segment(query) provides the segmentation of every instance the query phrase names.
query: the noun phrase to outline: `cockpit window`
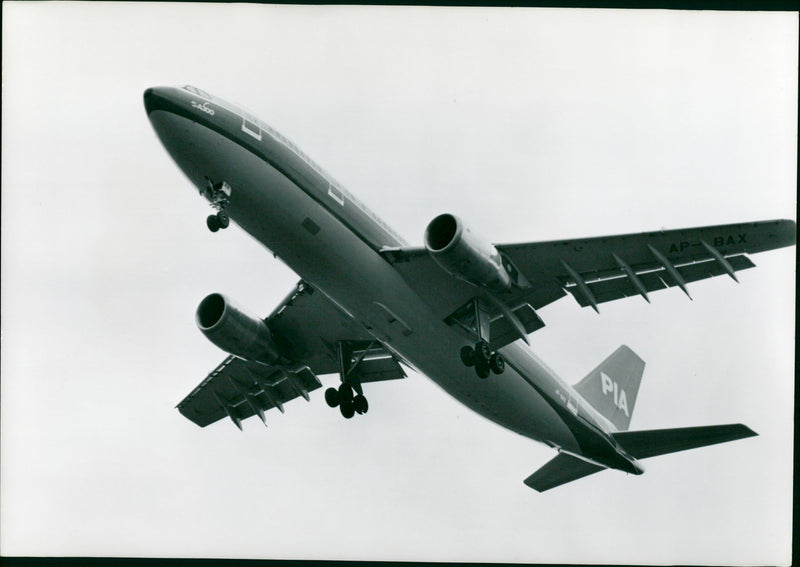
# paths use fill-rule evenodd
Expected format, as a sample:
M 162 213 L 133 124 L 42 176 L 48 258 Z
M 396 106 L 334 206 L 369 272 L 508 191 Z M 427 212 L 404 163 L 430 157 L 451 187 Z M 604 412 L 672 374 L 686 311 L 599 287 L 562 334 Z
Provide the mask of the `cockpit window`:
M 210 100 L 211 99 L 211 95 L 200 89 L 190 85 L 187 85 L 182 88 L 187 91 L 196 94 L 202 97 Z

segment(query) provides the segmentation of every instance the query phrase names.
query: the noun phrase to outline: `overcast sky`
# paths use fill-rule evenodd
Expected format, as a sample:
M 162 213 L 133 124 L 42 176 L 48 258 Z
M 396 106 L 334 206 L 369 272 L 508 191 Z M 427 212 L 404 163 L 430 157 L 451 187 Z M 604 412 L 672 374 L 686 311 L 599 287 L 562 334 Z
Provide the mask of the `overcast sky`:
M 570 382 L 576 382 L 623 342 L 648 362 L 631 429 L 743 422 L 760 437 L 644 461 L 648 472 L 638 478 L 610 470 L 539 495 L 521 481 L 555 455 L 554 451 L 499 427 L 466 409 L 423 376 L 369 387 L 370 413 L 347 422 L 323 403 L 322 390 L 286 405 L 286 414 L 267 415 L 269 429 L 251 418 L 241 433 L 227 420 L 201 430 L 173 408 L 225 356 L 194 327 L 194 308 L 208 292 L 223 291 L 257 314 L 267 315 L 298 278 L 238 227 L 212 235 L 204 225 L 209 209 L 163 150 L 144 113 L 141 94 L 147 86 L 192 84 L 246 107 L 290 138 L 416 246 L 429 219 L 444 211 L 458 214 L 496 242 L 546 240 L 796 216 L 797 14 L 588 10 L 318 7 L 168 4 L 3 3 L 2 283 L 2 410 L 0 544 L 3 555 L 67 555 L 616 563 L 789 564 L 791 536 L 795 249 L 753 255 L 757 268 L 740 274 L 740 286 L 727 277 L 691 284 L 692 302 L 676 289 L 602 305 L 600 316 L 568 297 L 540 311 L 547 326 L 530 337 L 533 349 Z

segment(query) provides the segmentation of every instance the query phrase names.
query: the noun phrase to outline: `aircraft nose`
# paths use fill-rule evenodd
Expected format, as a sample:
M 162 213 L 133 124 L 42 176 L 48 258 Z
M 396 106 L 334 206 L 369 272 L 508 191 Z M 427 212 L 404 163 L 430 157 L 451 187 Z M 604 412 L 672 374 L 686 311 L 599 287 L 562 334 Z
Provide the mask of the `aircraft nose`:
M 157 87 L 152 87 L 145 90 L 143 95 L 144 105 L 148 116 L 161 102 L 165 101 L 166 97 L 163 88 Z
M 151 87 L 145 90 L 143 97 L 145 108 L 148 113 L 148 115 L 150 111 L 152 106 L 152 102 L 155 95 L 154 94 L 155 89 Z

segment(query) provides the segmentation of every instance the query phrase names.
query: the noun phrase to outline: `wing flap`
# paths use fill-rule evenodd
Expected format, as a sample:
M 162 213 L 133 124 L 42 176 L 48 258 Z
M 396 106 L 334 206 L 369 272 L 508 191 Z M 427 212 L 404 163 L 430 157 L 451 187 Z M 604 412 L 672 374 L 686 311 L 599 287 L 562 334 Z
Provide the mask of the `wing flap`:
M 589 463 L 571 455 L 562 452 L 524 480 L 524 484 L 539 492 L 543 492 L 603 470 L 603 467 Z
M 758 435 L 744 424 L 727 424 L 723 425 L 636 431 L 616 432 L 611 434 L 630 455 L 637 459 L 641 459 L 707 446 L 750 437 Z
M 284 404 L 298 397 L 307 398 L 309 392 L 321 387 L 321 383 L 313 372 L 306 368 L 293 372 L 286 372 L 281 369 L 257 363 L 248 362 L 230 355 L 208 375 L 206 379 L 176 406 L 184 416 L 202 428 L 228 416 L 240 427 L 238 422 L 257 414 L 263 418 L 263 413 L 273 408 L 283 411 Z
M 527 277 L 528 273 L 566 273 L 560 265 L 562 260 L 581 274 L 595 274 L 599 277 L 613 273 L 620 273 L 619 267 L 613 259 L 612 252 L 630 265 L 658 267 L 657 263 L 648 245 L 661 252 L 674 264 L 679 265 L 713 257 L 701 243 L 705 242 L 725 256 L 756 253 L 793 245 L 796 240 L 796 223 L 790 220 L 770 220 L 756 222 L 702 227 L 589 238 L 531 243 L 496 245 L 498 249 L 507 254 L 516 267 Z
M 608 271 L 606 279 L 597 279 L 591 282 L 585 276 L 584 280 L 598 303 L 602 303 L 641 294 L 629 276 L 621 271 L 615 274 L 611 272 L 612 277 L 608 277 Z M 689 283 L 716 276 L 727 274 L 726 267 L 714 259 L 702 259 L 693 263 L 681 265 L 675 267 L 685 283 Z M 662 266 L 655 268 L 650 265 L 632 267 L 635 275 L 648 293 L 670 287 L 679 285 Z M 736 255 L 725 259 L 735 272 L 755 267 L 754 263 L 745 255 Z M 568 281 L 564 284 L 566 290 L 570 293 L 583 308 L 591 305 L 585 296 L 574 282 Z

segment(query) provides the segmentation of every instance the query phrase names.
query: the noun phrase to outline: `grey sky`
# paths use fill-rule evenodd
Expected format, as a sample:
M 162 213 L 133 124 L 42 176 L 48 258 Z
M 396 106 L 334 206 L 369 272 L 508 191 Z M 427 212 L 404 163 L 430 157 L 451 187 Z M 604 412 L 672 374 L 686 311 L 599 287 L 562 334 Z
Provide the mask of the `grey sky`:
M 796 206 L 797 14 L 535 9 L 363 8 L 167 4 L 3 3 L 2 281 L 2 411 L 0 545 L 3 555 L 104 555 L 624 563 L 789 564 L 791 535 L 794 321 L 794 248 L 753 256 L 757 268 L 740 274 L 741 286 L 724 277 L 691 285 L 692 302 L 675 289 L 601 306 L 601 316 L 567 298 L 541 311 L 547 326 L 530 337 L 534 349 L 569 381 L 577 381 L 620 344 L 626 343 L 648 362 L 632 429 L 744 422 L 761 435 L 754 439 L 648 460 L 641 478 L 610 470 L 541 495 L 521 483 L 555 453 L 472 414 L 422 376 L 369 387 L 370 414 L 348 422 L 326 407 L 321 394 L 287 404 L 285 415 L 267 415 L 269 429 L 249 419 L 242 434 L 226 421 L 200 430 L 173 408 L 224 356 L 194 328 L 194 308 L 207 292 L 222 291 L 259 315 L 268 313 L 298 278 L 237 227 L 212 236 L 203 223 L 208 210 L 160 145 L 144 114 L 141 96 L 147 86 L 190 83 L 244 106 L 291 139 L 415 245 L 431 217 L 446 210 L 460 215 L 496 242 L 543 240 L 775 218 L 793 218 Z

